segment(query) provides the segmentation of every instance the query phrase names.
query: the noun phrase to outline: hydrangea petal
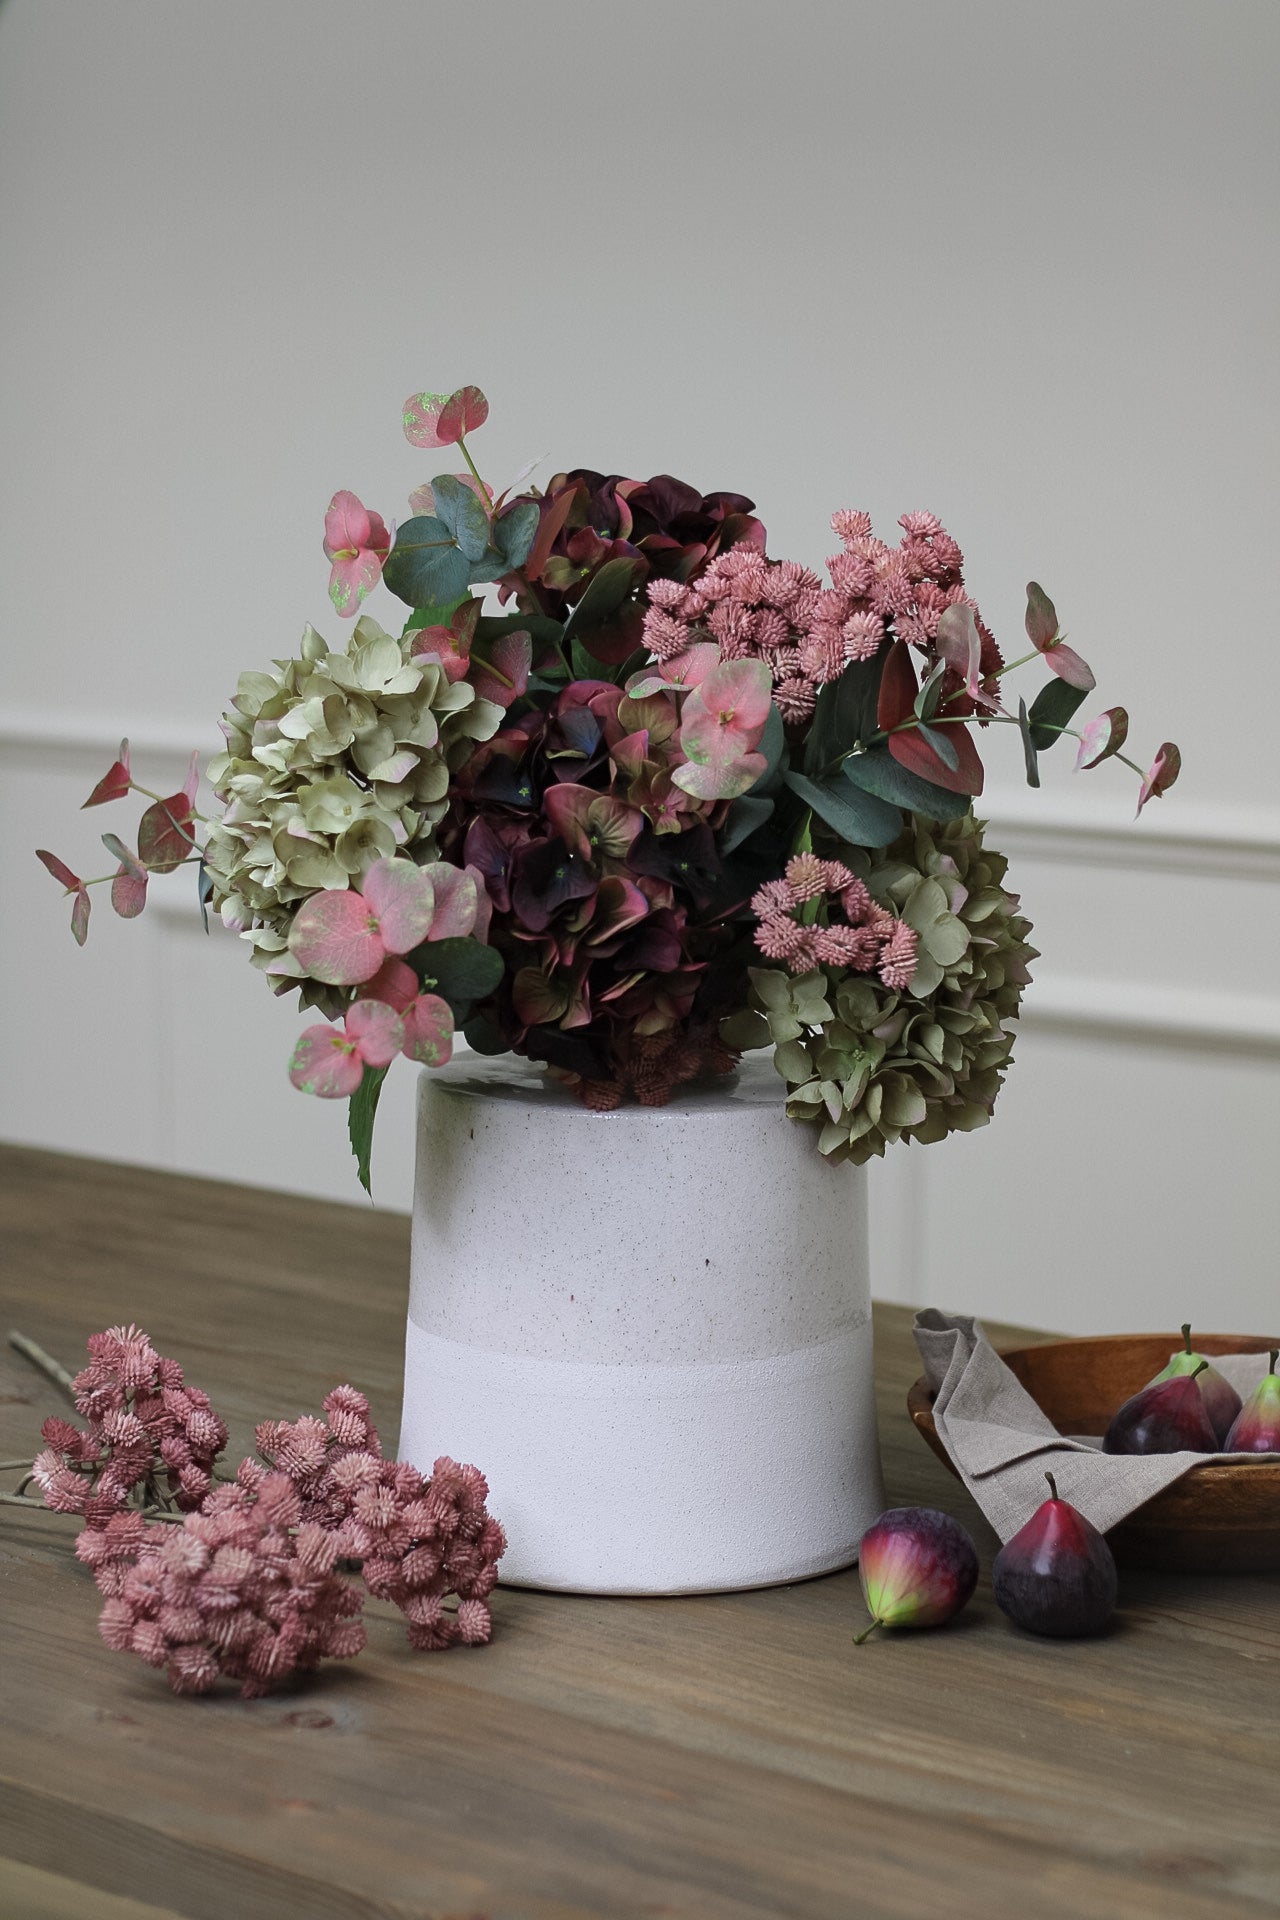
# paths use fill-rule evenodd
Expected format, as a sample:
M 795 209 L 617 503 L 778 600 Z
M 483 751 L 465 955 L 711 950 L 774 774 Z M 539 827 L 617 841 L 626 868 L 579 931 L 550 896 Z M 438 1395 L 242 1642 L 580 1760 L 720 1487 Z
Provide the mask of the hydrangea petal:
M 517 630 L 500 636 L 487 646 L 488 661 L 477 658 L 473 683 L 478 697 L 490 700 L 505 710 L 526 691 L 532 660 L 532 638 L 527 631 Z
M 289 948 L 309 976 L 330 985 L 359 985 L 374 977 L 387 953 L 372 904 L 353 891 L 324 890 L 306 900 L 295 915 L 288 937 Z
M 401 1049 L 406 1057 L 423 1065 L 439 1067 L 448 1063 L 452 1052 L 454 1025 L 452 1012 L 447 1002 L 437 994 L 423 993 L 406 1009 L 403 1019 L 403 1043 Z
M 400 1014 L 390 1005 L 372 998 L 357 999 L 347 1013 L 345 1020 L 346 1036 L 353 1042 L 360 1057 L 367 1065 L 377 1068 L 388 1066 L 400 1050 L 404 1039 L 404 1027 Z
M 381 945 L 389 954 L 405 954 L 429 937 L 435 910 L 435 895 L 431 875 L 408 860 L 385 858 L 374 863 L 363 876 L 362 889 L 365 906 L 376 918 Z
M 364 1064 L 354 1044 L 343 1031 L 324 1024 L 318 1024 L 305 1030 L 298 1040 L 289 1064 L 289 1078 L 296 1089 L 323 1098 L 348 1098 L 357 1090 L 363 1078 Z

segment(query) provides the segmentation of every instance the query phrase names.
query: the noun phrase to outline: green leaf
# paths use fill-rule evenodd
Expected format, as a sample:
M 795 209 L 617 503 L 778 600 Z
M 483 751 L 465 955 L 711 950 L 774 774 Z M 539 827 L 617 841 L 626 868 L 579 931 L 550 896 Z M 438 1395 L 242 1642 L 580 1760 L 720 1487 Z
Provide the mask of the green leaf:
M 621 683 L 616 676 L 617 670 L 608 666 L 589 651 L 583 641 L 575 632 L 570 638 L 569 645 L 572 677 L 576 680 L 589 680 L 593 681 L 610 680 L 617 684 Z
M 1029 711 L 1030 741 L 1037 752 L 1044 752 L 1062 737 L 1061 729 L 1066 726 L 1087 697 L 1088 689 L 1075 686 L 1055 676 L 1037 695 Z
M 431 626 L 449 626 L 455 612 L 471 597 L 464 593 L 451 601 L 412 609 L 402 633 Z
M 756 751 L 764 755 L 767 765 L 750 790 L 751 797 L 761 798 L 776 790 L 780 782 L 780 771 L 783 767 L 786 748 L 783 720 L 779 709 L 772 702 Z
M 348 1131 L 351 1147 L 356 1159 L 358 1176 L 361 1185 L 372 1200 L 370 1168 L 374 1123 L 382 1086 L 389 1068 L 372 1068 L 366 1064 L 361 1083 L 349 1101 Z
M 946 660 L 939 660 L 921 685 L 914 701 L 914 711 L 917 717 L 923 721 L 929 720 L 936 711 L 941 692 L 941 682 L 947 668 Z
M 458 1020 L 462 1011 L 492 993 L 502 978 L 505 963 L 498 950 L 471 937 L 452 937 L 418 946 L 408 958 L 424 982 L 436 982 L 429 990 L 438 992 L 450 1005 Z
M 924 779 L 899 763 L 884 746 L 880 746 L 849 757 L 843 764 L 844 778 L 863 791 L 927 818 L 942 821 L 960 818 L 970 810 L 971 802 L 969 796 L 953 792 Z
M 1023 744 L 1027 783 L 1031 788 L 1038 788 L 1040 784 L 1037 750 L 1029 722 L 1029 718 L 1025 700 L 1020 698 L 1018 710 L 1018 723 Z
M 727 855 L 738 848 L 769 820 L 774 810 L 774 802 L 771 798 L 761 797 L 753 792 L 731 801 L 720 836 L 720 851 Z
M 959 770 L 959 755 L 953 743 L 942 730 L 932 728 L 921 723 L 917 730 L 920 735 L 931 747 L 943 764 L 953 773 Z
M 539 527 L 540 511 L 537 501 L 519 501 L 500 516 L 494 527 L 494 543 L 504 558 L 506 571 L 513 571 L 523 565 L 531 549 Z
M 806 746 L 805 771 L 820 774 L 859 742 L 871 739 L 878 731 L 877 711 L 879 688 L 884 666 L 883 656 L 879 655 L 871 660 L 851 663 L 836 682 L 829 683 L 820 690 Z
M 479 561 L 490 544 L 490 521 L 483 505 L 474 491 L 453 475 L 442 475 L 431 482 L 437 518 L 448 530 L 469 562 Z
M 477 637 L 482 640 L 494 639 L 516 631 L 528 631 L 536 646 L 549 644 L 558 646 L 563 636 L 563 628 L 560 622 L 545 614 L 516 612 L 503 615 L 481 615 L 477 628 Z
M 610 619 L 631 595 L 640 564 L 624 556 L 620 556 L 606 562 L 593 577 L 572 612 L 565 629 L 568 635 L 603 623 Z
M 437 605 L 455 603 L 464 595 L 470 578 L 470 564 L 440 519 L 420 515 L 404 523 L 384 567 L 382 576 L 389 589 L 413 608 Z
M 497 1055 L 510 1050 L 508 1041 L 495 1020 L 488 1014 L 481 1013 L 470 1017 L 462 1031 L 468 1047 L 474 1052 L 490 1056 Z
M 898 809 L 875 796 L 859 789 L 840 777 L 819 783 L 791 770 L 784 776 L 785 784 L 849 845 L 876 848 L 889 844 L 902 831 L 903 821 Z

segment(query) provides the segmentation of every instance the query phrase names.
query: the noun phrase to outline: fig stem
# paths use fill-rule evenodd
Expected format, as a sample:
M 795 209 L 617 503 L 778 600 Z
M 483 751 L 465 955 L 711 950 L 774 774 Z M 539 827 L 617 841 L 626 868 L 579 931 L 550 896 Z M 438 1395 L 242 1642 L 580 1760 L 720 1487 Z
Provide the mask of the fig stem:
M 853 1643 L 857 1647 L 863 1644 L 881 1623 L 878 1619 L 872 1619 L 868 1626 L 860 1633 L 854 1636 Z
M 1269 1357 L 1269 1373 L 1273 1375 L 1276 1373 L 1276 1366 L 1277 1358 L 1280 1357 L 1280 1348 L 1276 1348 L 1271 1350 Z
M 1210 1364 L 1207 1359 L 1203 1359 L 1188 1377 L 1193 1380 L 1197 1378 L 1203 1372 L 1208 1369 Z
M 1181 1330 L 1184 1342 L 1184 1350 L 1187 1354 L 1191 1354 L 1193 1350 L 1191 1339 L 1191 1323 L 1187 1322 L 1182 1325 Z
M 1051 1496 L 1053 1500 L 1057 1501 L 1059 1497 L 1055 1479 L 1052 1473 L 1046 1472 L 1045 1477 L 1050 1489 Z

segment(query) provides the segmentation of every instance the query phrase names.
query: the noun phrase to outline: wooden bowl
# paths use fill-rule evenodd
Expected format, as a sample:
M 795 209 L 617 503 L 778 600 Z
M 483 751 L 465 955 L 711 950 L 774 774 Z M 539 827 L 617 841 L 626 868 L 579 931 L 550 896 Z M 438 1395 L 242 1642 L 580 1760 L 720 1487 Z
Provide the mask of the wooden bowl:
M 1280 1459 L 1238 1457 L 1228 1460 L 1205 1460 L 1109 1531 L 1108 1539 L 1119 1563 L 1183 1571 L 1256 1572 L 1280 1570 Z M 1178 1333 L 1079 1338 L 1001 1351 L 1001 1357 L 1062 1434 L 1101 1434 L 1120 1403 L 1147 1384 L 1182 1344 Z M 945 1466 L 956 1472 L 934 1426 L 932 1387 L 922 1377 L 909 1389 L 908 1408 L 916 1427 Z M 1206 1355 L 1269 1351 L 1280 1339 L 1196 1333 L 1194 1347 Z

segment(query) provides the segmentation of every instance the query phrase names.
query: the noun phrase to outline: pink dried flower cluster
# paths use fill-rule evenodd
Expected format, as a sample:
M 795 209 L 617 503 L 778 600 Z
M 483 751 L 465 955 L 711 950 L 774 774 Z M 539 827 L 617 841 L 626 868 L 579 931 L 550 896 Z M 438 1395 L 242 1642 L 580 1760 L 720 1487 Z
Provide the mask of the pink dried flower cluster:
M 458 1642 L 477 1646 L 490 1640 L 492 1625 L 488 1599 L 497 1581 L 497 1564 L 507 1545 L 502 1527 L 486 1510 L 487 1482 L 477 1468 L 440 1457 L 428 1478 L 409 1463 L 384 1460 L 364 1395 L 344 1386 L 325 1398 L 326 1422 L 307 1415 L 295 1423 L 267 1422 L 257 1428 L 258 1451 L 298 1490 L 304 1518 L 338 1531 L 344 1557 L 359 1559 L 368 1591 L 395 1604 L 405 1614 L 411 1646 L 434 1651 Z M 248 1486 L 265 1472 L 255 1461 L 244 1462 L 237 1477 Z M 457 1595 L 456 1611 L 445 1606 L 448 1595 Z
M 737 546 L 719 554 L 696 581 L 651 580 L 643 639 L 659 661 L 671 660 L 699 641 L 714 640 L 723 659 L 762 657 L 771 668 L 776 702 L 787 725 L 799 728 L 812 717 L 819 687 L 839 678 L 848 663 L 873 659 L 890 631 L 934 659 L 939 619 L 947 606 L 961 602 L 973 608 L 981 645 L 981 673 L 992 684 L 1003 663 L 997 646 L 962 583 L 962 551 L 933 514 L 919 511 L 902 515 L 903 539 L 894 549 L 872 534 L 869 514 L 839 510 L 830 523 L 842 541 L 842 551 L 828 559 L 829 586 L 797 561 L 768 561 L 757 547 Z M 949 692 L 963 691 L 962 679 Z
M 33 1461 L 32 1474 L 49 1508 L 82 1514 L 90 1527 L 100 1528 L 138 1492 L 154 1501 L 168 1494 L 181 1509 L 196 1509 L 210 1489 L 215 1461 L 227 1443 L 227 1428 L 202 1390 L 186 1385 L 180 1364 L 156 1353 L 145 1333 L 130 1325 L 94 1334 L 87 1343 L 91 1362 L 71 1384 L 77 1408 L 89 1420 L 87 1430 L 55 1417 L 45 1421 L 41 1432 L 48 1445 Z
M 243 1697 L 257 1697 L 295 1671 L 314 1669 L 323 1658 L 349 1658 L 365 1646 L 361 1593 L 335 1570 L 343 1549 L 342 1533 L 302 1518 L 302 1500 L 287 1474 L 264 1472 L 252 1487 L 241 1484 L 219 1487 L 198 1514 L 187 1514 L 180 1527 L 146 1525 L 140 1514 L 117 1514 L 104 1530 L 86 1530 L 77 1541 L 77 1555 L 91 1567 L 105 1600 L 99 1626 L 103 1640 L 115 1650 L 135 1653 L 151 1666 L 165 1668 L 175 1693 L 205 1693 L 222 1677 L 239 1681 Z
M 790 858 L 783 878 L 766 882 L 752 898 L 751 908 L 759 922 L 754 936 L 756 945 L 768 959 L 782 962 L 793 975 L 803 974 L 822 964 L 863 973 L 875 972 L 886 987 L 899 992 L 909 986 L 916 967 L 917 936 L 913 928 L 877 904 L 862 880 L 841 863 L 805 852 Z

